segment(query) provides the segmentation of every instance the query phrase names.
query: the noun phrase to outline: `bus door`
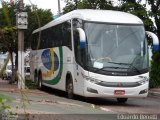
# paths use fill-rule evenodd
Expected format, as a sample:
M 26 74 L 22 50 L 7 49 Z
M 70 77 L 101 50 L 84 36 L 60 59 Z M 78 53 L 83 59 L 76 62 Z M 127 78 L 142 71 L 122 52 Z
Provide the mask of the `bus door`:
M 83 51 L 80 46 L 80 39 L 78 31 L 74 31 L 74 53 L 75 57 L 74 62 L 74 91 L 76 94 L 83 95 L 84 85 L 83 76 L 82 78 L 83 66 L 84 62 L 83 59 L 84 61 L 84 56 Z

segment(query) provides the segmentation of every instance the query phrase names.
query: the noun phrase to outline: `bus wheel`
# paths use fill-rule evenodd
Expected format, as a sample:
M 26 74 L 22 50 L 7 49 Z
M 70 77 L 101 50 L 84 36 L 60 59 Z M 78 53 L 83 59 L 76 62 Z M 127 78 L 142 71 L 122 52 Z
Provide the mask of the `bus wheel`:
M 128 98 L 117 98 L 117 100 L 119 103 L 123 103 L 127 102 Z
M 39 74 L 38 79 L 38 89 L 42 90 L 43 89 L 42 80 L 42 76 L 43 75 Z
M 38 78 L 36 70 L 34 73 L 34 81 L 38 87 Z
M 74 95 L 73 94 L 73 83 L 71 79 L 69 81 L 68 79 L 67 86 L 67 90 L 68 98 L 71 99 L 72 99 Z

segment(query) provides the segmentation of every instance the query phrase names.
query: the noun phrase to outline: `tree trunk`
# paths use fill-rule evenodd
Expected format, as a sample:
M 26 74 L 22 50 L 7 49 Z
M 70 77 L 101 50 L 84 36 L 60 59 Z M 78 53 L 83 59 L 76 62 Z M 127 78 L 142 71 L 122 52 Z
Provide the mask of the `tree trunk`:
M 0 71 L 0 77 L 2 77 L 4 70 L 5 70 L 10 58 L 9 53 L 7 57 L 7 58 L 3 65 L 1 70 Z
M 18 72 L 18 50 L 16 51 L 15 62 L 15 80 L 18 81 L 17 70 Z
M 13 52 L 9 52 L 10 56 L 11 63 L 12 67 L 12 74 L 11 78 L 9 82 L 10 84 L 14 83 L 15 79 L 15 72 L 13 59 Z

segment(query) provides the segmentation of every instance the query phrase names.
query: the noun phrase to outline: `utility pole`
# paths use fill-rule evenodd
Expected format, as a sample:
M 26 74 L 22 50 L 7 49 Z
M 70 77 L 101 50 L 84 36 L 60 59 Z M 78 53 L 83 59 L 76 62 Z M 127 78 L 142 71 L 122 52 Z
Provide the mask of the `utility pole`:
M 61 13 L 60 0 L 58 0 L 58 13 L 59 17 Z
M 27 20 L 28 16 L 26 12 L 22 12 L 24 11 L 24 5 L 23 0 L 19 0 L 18 3 L 17 14 L 16 18 L 18 31 L 18 88 L 20 89 L 24 89 L 25 87 L 24 71 L 24 29 L 27 29 L 28 22 Z
M 18 32 L 18 88 L 20 89 L 24 89 L 25 88 L 24 73 L 24 31 L 19 29 Z

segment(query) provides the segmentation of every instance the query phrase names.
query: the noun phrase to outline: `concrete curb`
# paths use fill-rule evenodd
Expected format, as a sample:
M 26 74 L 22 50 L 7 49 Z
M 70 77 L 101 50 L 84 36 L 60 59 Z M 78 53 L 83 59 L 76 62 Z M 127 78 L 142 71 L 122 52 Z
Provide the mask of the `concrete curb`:
M 149 91 L 149 95 L 148 93 L 149 96 L 160 97 L 160 92 L 153 91 Z

